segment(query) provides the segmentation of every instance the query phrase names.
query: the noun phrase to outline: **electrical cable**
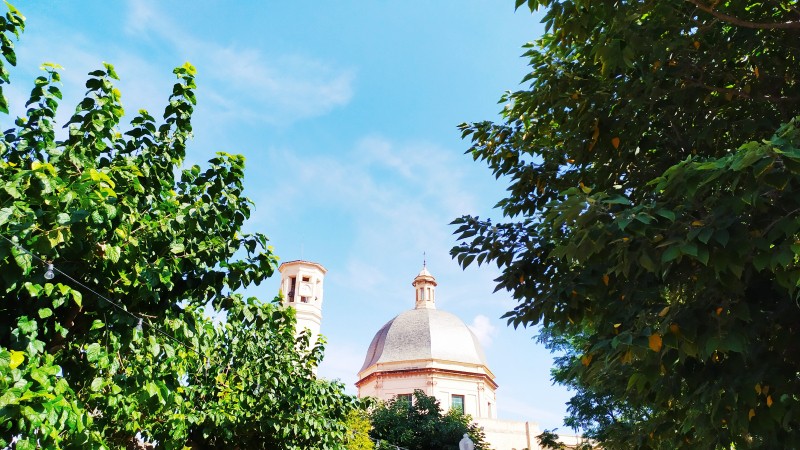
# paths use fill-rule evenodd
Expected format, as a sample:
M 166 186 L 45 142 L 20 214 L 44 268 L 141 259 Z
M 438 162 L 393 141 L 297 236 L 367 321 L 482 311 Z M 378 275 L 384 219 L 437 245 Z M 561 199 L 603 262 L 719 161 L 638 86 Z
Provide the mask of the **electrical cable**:
M 51 279 L 47 277 L 47 273 L 57 272 L 69 280 L 86 290 L 92 293 L 125 314 L 129 316 L 137 321 L 136 329 L 141 329 L 142 323 L 163 336 L 193 352 L 199 354 L 192 346 L 174 337 L 163 331 L 149 321 L 143 321 L 143 318 L 129 311 L 119 304 L 115 302 L 56 267 L 53 263 L 42 258 L 0 233 L 0 238 L 4 239 L 17 249 L 29 255 L 37 260 L 41 263 L 47 266 L 46 278 Z
M 136 329 L 141 330 L 143 323 L 165 337 L 181 345 L 189 350 L 199 354 L 193 347 L 168 334 L 149 322 L 144 322 L 143 318 L 129 311 L 119 304 L 115 302 L 56 267 L 53 263 L 42 258 L 13 241 L 1 233 L 0 238 L 4 239 L 17 249 L 31 256 L 47 267 L 47 272 L 45 277 L 49 280 L 53 278 L 47 274 L 58 273 L 79 286 L 95 295 L 106 302 L 137 321 Z M 378 449 L 381 445 L 393 447 L 396 450 L 407 450 L 406 448 L 400 447 L 382 440 L 368 437 L 375 443 Z

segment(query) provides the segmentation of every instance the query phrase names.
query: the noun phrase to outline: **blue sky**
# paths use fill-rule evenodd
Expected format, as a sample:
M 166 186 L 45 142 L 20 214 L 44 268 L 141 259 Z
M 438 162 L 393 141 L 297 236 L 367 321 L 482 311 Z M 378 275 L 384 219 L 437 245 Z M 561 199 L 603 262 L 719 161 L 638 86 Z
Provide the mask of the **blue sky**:
M 327 267 L 322 333 L 329 339 L 320 375 L 343 380 L 351 391 L 371 337 L 388 319 L 413 306 L 412 281 L 427 254 L 428 268 L 438 280 L 437 306 L 461 317 L 481 338 L 499 386 L 497 406 L 499 418 L 536 421 L 544 428 L 560 427 L 569 393 L 548 380 L 553 356 L 533 341 L 534 331 L 508 328 L 500 316 L 515 305 L 504 292 L 493 294 L 496 270 L 487 266 L 462 271 L 447 253 L 455 242 L 449 222 L 463 214 L 498 216 L 492 209 L 506 187 L 470 157 L 456 127 L 463 121 L 496 120 L 502 106 L 496 103 L 503 91 L 517 89 L 526 69 L 521 46 L 541 35 L 540 15 L 521 9 L 515 13 L 512 0 L 279 2 L 156 1 L 14 1 L 27 18 L 27 29 L 17 46 L 19 60 L 8 95 L 18 115 L 43 61 L 63 65 L 62 123 L 82 95 L 86 73 L 107 62 L 115 64 L 126 110 L 132 113 L 142 108 L 160 115 L 175 79 L 171 69 L 188 60 L 197 67 L 198 99 L 187 164 L 202 164 L 219 150 L 247 156 L 246 193 L 257 205 L 247 229 L 267 234 L 281 260 L 308 259 Z M 263 299 L 272 299 L 278 290 L 278 278 L 248 291 Z

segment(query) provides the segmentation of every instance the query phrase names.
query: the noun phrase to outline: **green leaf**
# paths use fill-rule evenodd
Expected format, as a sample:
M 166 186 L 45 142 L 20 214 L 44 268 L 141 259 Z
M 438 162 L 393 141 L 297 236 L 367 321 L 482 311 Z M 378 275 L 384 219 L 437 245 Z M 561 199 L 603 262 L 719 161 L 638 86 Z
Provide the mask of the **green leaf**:
M 59 213 L 56 218 L 56 221 L 59 225 L 63 225 L 68 224 L 71 220 L 71 215 L 67 213 Z
M 105 253 L 108 259 L 116 264 L 119 260 L 121 255 L 121 251 L 120 247 L 116 246 L 107 246 L 105 249 Z
M 153 397 L 159 395 L 160 393 L 158 387 L 154 382 L 150 381 L 145 384 L 145 391 L 148 393 L 149 397 Z
M 46 318 L 52 316 L 53 312 L 50 308 L 41 308 L 43 309 L 39 309 L 38 314 L 40 318 Z
M 629 199 L 623 196 L 619 195 L 616 195 L 604 200 L 605 203 L 609 204 L 630 205 L 631 205 L 631 203 Z
M 0 209 L 0 225 L 2 225 L 8 222 L 8 221 L 11 217 L 13 215 L 14 209 L 10 207 L 7 207 Z
M 739 154 L 742 156 L 738 156 L 731 165 L 731 169 L 737 171 L 741 170 L 751 165 L 760 159 L 764 156 L 757 146 L 754 150 L 749 150 Z
M 149 344 L 148 349 L 152 356 L 157 357 L 161 351 L 161 347 L 154 337 L 152 335 L 148 337 Z
M 23 316 L 18 319 L 17 324 L 20 330 L 25 334 L 33 334 L 37 330 L 38 326 L 37 322 L 25 316 Z
M 23 363 L 25 359 L 25 355 L 24 352 L 14 350 L 10 350 L 10 357 L 9 366 L 11 369 L 15 369 Z
M 80 307 L 82 306 L 82 296 L 81 292 L 78 291 L 73 289 L 70 289 L 70 293 L 72 297 L 74 302 Z
M 681 254 L 680 247 L 677 245 L 672 245 L 665 250 L 662 254 L 661 260 L 662 264 L 669 262 L 678 258 Z
M 102 351 L 102 346 L 98 343 L 91 343 L 86 349 L 86 354 L 88 362 L 96 362 L 100 356 Z
M 91 218 L 94 224 L 102 224 L 104 221 L 104 219 L 100 212 L 96 210 L 95 210 L 91 212 Z
M 99 392 L 102 388 L 104 383 L 104 379 L 99 377 L 92 379 L 92 381 L 90 387 L 91 390 L 95 392 Z
M 175 352 L 174 347 L 168 344 L 164 344 L 163 347 L 165 354 L 168 358 L 172 358 L 175 356 Z
M 730 235 L 727 229 L 722 228 L 715 231 L 713 236 L 716 241 L 721 245 L 725 247 L 729 241 Z
M 103 64 L 109 77 L 113 79 L 119 79 L 118 75 L 116 73 L 112 64 L 104 62 Z
M 656 267 L 655 263 L 647 252 L 643 251 L 640 255 L 639 260 L 640 265 L 650 272 L 656 272 Z
M 726 351 L 730 351 L 738 353 L 742 353 L 745 348 L 745 344 L 743 340 L 741 335 L 737 333 L 730 333 L 724 337 L 721 342 L 720 347 Z
M 22 198 L 22 195 L 17 188 L 17 187 L 11 184 L 7 184 L 3 186 L 3 188 L 11 197 L 15 199 L 18 199 Z
M 31 440 L 27 438 L 22 438 L 17 441 L 15 446 L 16 450 L 37 450 L 36 440 Z
M 671 221 L 672 222 L 674 222 L 676 218 L 676 214 L 672 211 L 663 208 L 656 211 L 655 210 L 655 214 L 665 218 Z
M 24 275 L 28 275 L 32 269 L 32 257 L 27 251 L 20 250 L 16 247 L 12 247 L 12 252 L 14 259 L 16 263 L 22 270 Z
M 38 297 L 43 289 L 41 285 L 40 284 L 36 284 L 29 282 L 25 282 L 24 285 L 28 293 L 31 297 Z
M 700 231 L 700 232 L 697 237 L 702 243 L 707 244 L 715 230 L 712 229 L 707 227 Z
M 698 250 L 697 254 L 697 258 L 702 264 L 707 266 L 709 261 L 710 255 L 710 253 L 706 247 L 699 247 Z

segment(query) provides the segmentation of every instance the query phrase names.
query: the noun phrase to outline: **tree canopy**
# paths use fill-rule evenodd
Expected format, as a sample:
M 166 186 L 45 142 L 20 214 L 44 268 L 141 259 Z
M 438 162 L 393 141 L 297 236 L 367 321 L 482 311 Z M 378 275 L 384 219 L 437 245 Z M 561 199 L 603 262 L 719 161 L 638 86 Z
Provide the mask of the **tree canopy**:
M 89 74 L 85 96 L 67 122 L 64 140 L 57 138 L 55 118 L 60 96 L 58 65 L 44 64 L 43 74 L 34 81 L 25 116 L 5 125 L 0 144 L 0 425 L 0 448 L 131 448 L 153 446 L 168 448 L 262 448 L 277 449 L 339 448 L 345 434 L 345 421 L 354 401 L 339 383 L 315 379 L 313 370 L 322 357 L 322 342 L 312 347 L 307 333 L 295 339 L 293 310 L 236 294 L 237 289 L 261 282 L 273 273 L 277 263 L 264 235 L 241 232 L 252 205 L 243 194 L 244 157 L 220 152 L 204 169 L 198 165 L 182 168 L 195 102 L 194 68 L 188 63 L 174 70 L 177 79 L 160 123 L 146 111 L 139 111 L 125 132 L 118 128 L 124 112 L 114 81 L 118 77 L 111 64 Z M 16 64 L 13 40 L 24 28 L 24 17 L 12 7 L 0 20 L 0 45 L 5 63 Z M 10 80 L 6 64 L 0 60 L 0 88 Z M 0 110 L 8 114 L 8 105 L 0 90 Z M 206 313 L 207 309 L 225 320 L 214 322 Z
M 347 450 L 373 450 L 375 446 L 369 435 L 372 428 L 368 412 L 365 408 L 356 408 L 349 413 L 346 424 L 348 429 L 348 434 L 345 439 L 343 447 Z M 362 403 L 361 406 L 367 406 L 367 403 Z
M 463 266 L 493 262 L 502 269 L 497 288 L 509 290 L 520 304 L 506 315 L 513 326 L 541 326 L 541 341 L 565 354 L 557 360 L 555 379 L 576 389 L 566 423 L 585 430 L 605 448 L 771 448 L 800 446 L 800 382 L 794 341 L 800 332 L 800 221 L 795 196 L 800 184 L 798 169 L 800 94 L 800 11 L 796 1 L 736 2 L 689 0 L 614 2 L 529 0 L 529 8 L 547 7 L 545 35 L 525 50 L 532 70 L 524 79 L 526 89 L 504 95 L 502 121 L 462 124 L 463 136 L 471 139 L 472 158 L 485 162 L 497 177 L 509 183 L 508 195 L 497 203 L 506 220 L 500 223 L 467 215 L 454 221 L 461 244 L 451 251 Z
M 440 404 L 435 397 L 427 395 L 420 390 L 415 390 L 412 401 L 404 398 L 396 398 L 379 404 L 371 410 L 370 417 L 372 424 L 371 437 L 410 450 L 457 450 L 459 442 L 465 433 L 469 434 L 477 450 L 485 450 L 489 449 L 482 431 L 479 427 L 471 422 L 471 417 L 452 409 L 443 414 Z

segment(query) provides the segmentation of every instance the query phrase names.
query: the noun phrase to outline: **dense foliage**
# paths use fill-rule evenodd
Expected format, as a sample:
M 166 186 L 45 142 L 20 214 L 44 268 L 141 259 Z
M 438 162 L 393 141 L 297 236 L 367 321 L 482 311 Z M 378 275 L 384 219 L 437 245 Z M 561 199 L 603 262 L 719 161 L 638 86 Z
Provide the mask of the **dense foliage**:
M 510 184 L 507 197 L 497 204 L 507 220 L 504 224 L 465 215 L 455 221 L 462 244 L 452 250 L 462 264 L 494 262 L 502 269 L 497 288 L 509 290 L 520 304 L 507 315 L 514 326 L 542 326 L 541 340 L 566 354 L 557 361 L 556 380 L 575 388 L 567 424 L 584 429 L 605 448 L 792 448 L 800 446 L 800 359 L 793 342 L 800 337 L 800 207 L 796 199 L 800 185 L 800 134 L 796 117 L 800 112 L 800 8 L 796 1 L 739 2 L 688 0 L 614 2 L 581 0 L 529 1 L 528 6 L 549 8 L 544 19 L 548 32 L 525 52 L 531 66 L 528 89 L 504 95 L 503 122 L 464 124 L 461 131 L 473 141 L 469 152 Z
M 347 431 L 347 435 L 344 442 L 344 446 L 346 450 L 373 450 L 375 446 L 368 433 L 372 430 L 372 426 L 368 412 L 365 408 L 355 408 L 349 414 L 346 421 Z M 366 407 L 366 402 L 361 405 Z
M 465 433 L 469 434 L 477 450 L 488 450 L 489 448 L 481 429 L 471 422 L 471 418 L 456 410 L 450 410 L 443 414 L 440 404 L 435 397 L 427 395 L 419 390 L 415 390 L 411 403 L 405 398 L 397 398 L 380 404 L 372 410 L 370 415 L 373 428 L 370 434 L 376 440 L 385 441 L 408 450 L 457 450 L 459 442 Z
M 187 64 L 176 69 L 177 81 L 160 124 L 148 112 L 140 110 L 124 133 L 117 129 L 124 110 L 112 81 L 118 77 L 110 65 L 89 74 L 86 94 L 67 123 L 66 139 L 56 139 L 54 117 L 61 96 L 57 66 L 44 65 L 44 74 L 35 80 L 25 117 L 17 118 L 0 139 L 0 405 L 0 448 L 131 448 L 154 445 L 166 448 L 249 448 L 288 449 L 339 448 L 346 432 L 345 421 L 353 402 L 340 384 L 317 380 L 312 371 L 322 357 L 322 345 L 311 347 L 307 334 L 295 339 L 293 310 L 233 294 L 239 288 L 262 281 L 274 272 L 276 263 L 263 235 L 240 232 L 250 213 L 250 201 L 242 196 L 244 157 L 219 153 L 205 170 L 198 166 L 182 169 L 195 101 L 194 68 Z M 16 64 L 12 38 L 23 29 L 23 17 L 12 7 L 0 21 L 2 55 L 9 64 Z M 0 63 L 0 83 L 9 83 L 8 70 Z M 204 311 L 210 307 L 222 323 L 212 321 Z M 0 110 L 9 111 L 0 91 Z

